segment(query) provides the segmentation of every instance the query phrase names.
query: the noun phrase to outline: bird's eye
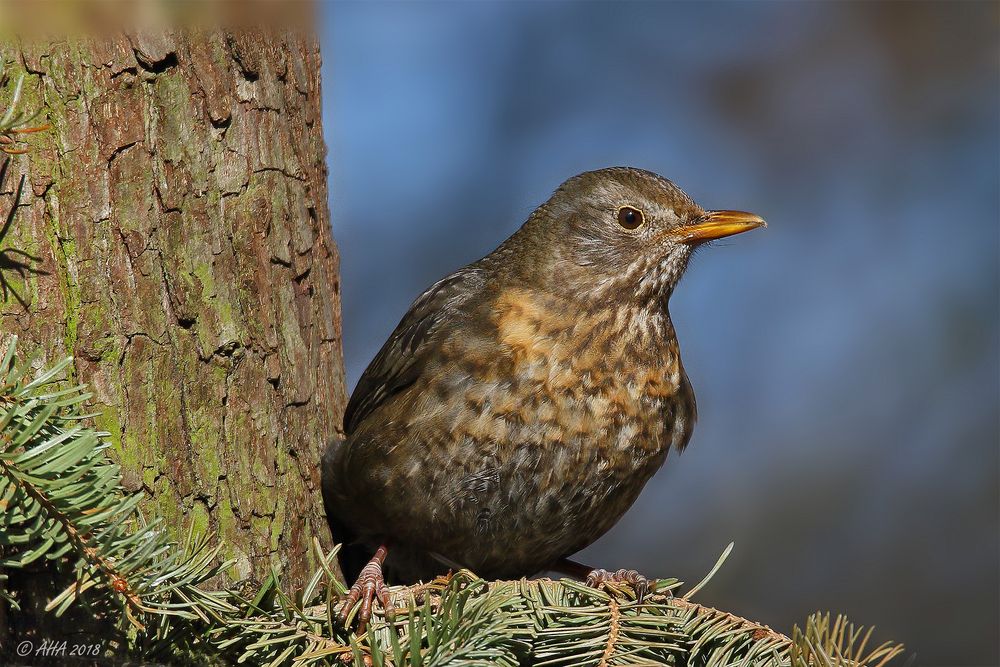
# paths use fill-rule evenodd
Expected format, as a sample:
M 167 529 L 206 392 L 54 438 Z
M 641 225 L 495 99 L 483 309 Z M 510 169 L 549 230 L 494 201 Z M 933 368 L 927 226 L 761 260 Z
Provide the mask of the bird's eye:
M 644 222 L 644 216 L 642 211 L 630 206 L 621 206 L 617 212 L 617 221 L 624 229 L 634 230 L 641 226 Z

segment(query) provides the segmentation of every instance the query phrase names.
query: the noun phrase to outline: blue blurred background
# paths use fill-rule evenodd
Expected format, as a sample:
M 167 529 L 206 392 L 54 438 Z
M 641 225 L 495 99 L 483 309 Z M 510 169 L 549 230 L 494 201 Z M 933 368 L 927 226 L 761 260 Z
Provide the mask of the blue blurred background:
M 333 229 L 342 254 L 345 356 L 353 384 L 414 297 L 432 281 L 492 250 L 568 175 L 613 164 L 641 166 L 671 178 L 706 207 L 747 209 L 767 217 L 769 229 L 737 238 L 699 253 L 670 306 L 698 397 L 701 419 L 690 450 L 668 462 L 618 527 L 580 555 L 588 563 L 698 581 L 731 539 L 736 551 L 699 599 L 787 630 L 815 609 L 841 611 L 908 645 L 923 665 L 996 665 L 998 653 L 1000 331 L 1000 221 L 998 6 L 994 3 L 499 4 L 344 3 L 323 6 L 325 128 L 331 157 Z

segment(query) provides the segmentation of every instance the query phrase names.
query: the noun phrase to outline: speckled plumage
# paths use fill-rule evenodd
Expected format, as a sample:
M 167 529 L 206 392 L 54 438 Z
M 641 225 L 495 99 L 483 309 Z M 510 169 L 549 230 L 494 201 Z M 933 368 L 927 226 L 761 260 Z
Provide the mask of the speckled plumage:
M 401 579 L 428 578 L 450 565 L 465 566 L 488 578 L 528 576 L 590 544 L 616 523 L 672 449 L 682 450 L 690 439 L 696 416 L 694 393 L 684 371 L 667 307 L 668 298 L 686 266 L 693 244 L 683 233 L 707 214 L 667 179 L 629 167 L 585 173 L 566 182 L 497 251 L 432 285 L 412 306 L 359 382 L 345 414 L 346 440 L 332 442 L 323 460 L 323 490 L 328 516 L 337 529 L 372 547 L 389 543 L 389 564 Z M 633 231 L 616 223 L 616 214 L 623 205 L 641 210 L 646 223 Z

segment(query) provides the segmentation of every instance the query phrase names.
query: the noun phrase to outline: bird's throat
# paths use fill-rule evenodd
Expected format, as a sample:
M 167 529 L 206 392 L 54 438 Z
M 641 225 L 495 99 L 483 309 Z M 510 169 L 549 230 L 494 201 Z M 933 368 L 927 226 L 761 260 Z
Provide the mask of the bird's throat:
M 677 357 L 677 343 L 664 299 L 647 299 L 637 303 L 630 300 L 587 301 L 562 299 L 545 292 L 516 288 L 502 291 L 495 302 L 494 319 L 499 339 L 517 363 L 537 364 L 552 369 L 559 367 L 609 371 L 619 364 L 657 367 Z

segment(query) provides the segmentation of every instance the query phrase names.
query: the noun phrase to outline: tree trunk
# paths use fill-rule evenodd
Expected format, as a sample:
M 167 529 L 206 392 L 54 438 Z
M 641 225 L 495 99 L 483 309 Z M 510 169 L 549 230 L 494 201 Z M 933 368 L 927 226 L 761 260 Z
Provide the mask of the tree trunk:
M 274 562 L 293 585 L 314 567 L 310 546 L 313 537 L 330 546 L 319 493 L 319 460 L 324 440 L 338 429 L 345 401 L 337 251 L 331 237 L 320 109 L 320 57 L 315 37 L 298 34 L 163 32 L 0 46 L 12 79 L 26 72 L 23 108 L 40 108 L 53 129 L 30 136 L 30 153 L 15 157 L 3 191 L 13 192 L 21 173 L 28 175 L 21 206 L 0 249 L 18 249 L 27 270 L 3 270 L 6 289 L 0 308 L 0 335 L 18 334 L 20 349 L 41 351 L 40 365 L 73 354 L 75 380 L 89 384 L 98 427 L 107 431 L 127 486 L 147 492 L 146 510 L 161 515 L 180 538 L 188 526 L 220 535 L 225 555 L 236 559 L 234 578 L 260 578 Z M 13 197 L 0 198 L 2 213 Z

